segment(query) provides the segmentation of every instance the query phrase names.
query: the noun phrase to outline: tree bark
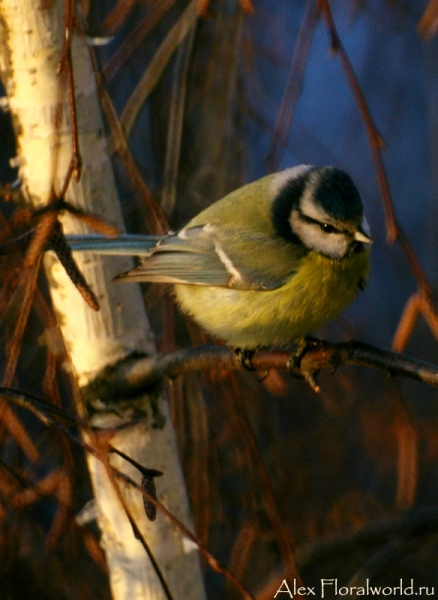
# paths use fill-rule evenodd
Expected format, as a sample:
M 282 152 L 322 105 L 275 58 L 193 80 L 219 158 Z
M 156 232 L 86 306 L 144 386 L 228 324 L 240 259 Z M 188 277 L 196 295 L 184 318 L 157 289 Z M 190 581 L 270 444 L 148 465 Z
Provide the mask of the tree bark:
M 64 3 L 60 0 L 37 4 L 32 0 L 0 0 L 1 74 L 6 88 L 17 137 L 20 177 L 33 205 L 40 206 L 48 202 L 52 189 L 59 192 L 69 167 L 72 151 L 71 123 L 66 85 L 60 86 L 66 70 L 59 77 L 57 70 L 62 54 L 64 38 Z M 78 265 L 98 297 L 101 311 L 95 313 L 83 301 L 54 254 L 48 253 L 44 262 L 53 303 L 69 354 L 72 369 L 80 387 L 88 386 L 107 367 L 117 363 L 134 352 L 149 355 L 154 355 L 154 347 L 139 286 L 110 283 L 113 277 L 131 266 L 131 259 L 76 255 Z M 165 398 L 141 396 L 133 401 L 118 399 L 117 406 L 103 406 L 96 394 L 89 402 L 91 425 L 112 429 L 111 444 L 143 465 L 165 472 L 156 482 L 158 498 L 189 528 L 193 529 L 175 441 Z M 80 151 L 84 162 L 80 182 L 71 181 L 65 198 L 79 208 L 97 214 L 123 230 L 122 216 L 117 199 L 111 165 L 106 152 L 106 143 L 91 61 L 84 37 L 75 31 L 71 38 Z M 161 584 L 141 543 L 134 535 L 131 525 L 102 463 L 89 456 L 88 463 L 98 509 L 98 520 L 109 567 L 112 592 L 115 599 L 160 599 L 165 597 Z M 162 514 L 153 523 L 146 518 L 142 498 L 135 490 L 120 490 L 161 569 L 174 599 L 204 599 L 198 553 Z M 119 456 L 111 455 L 111 463 L 138 481 L 142 478 L 139 472 Z M 65 233 L 84 233 L 84 226 L 67 214 L 62 220 Z M 62 119 L 57 127 L 54 123 L 60 101 L 62 105 Z

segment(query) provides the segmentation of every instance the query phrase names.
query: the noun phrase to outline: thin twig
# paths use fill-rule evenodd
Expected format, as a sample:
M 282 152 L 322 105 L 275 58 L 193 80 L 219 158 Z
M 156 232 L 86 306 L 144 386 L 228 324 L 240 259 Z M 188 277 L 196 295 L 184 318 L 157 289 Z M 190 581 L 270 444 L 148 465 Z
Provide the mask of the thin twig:
M 384 546 L 380 547 L 372 556 L 367 559 L 349 581 L 345 586 L 349 589 L 356 589 L 360 587 L 365 588 L 368 582 L 376 577 L 388 568 L 389 565 L 399 558 L 406 558 L 407 550 L 410 546 L 413 546 L 417 539 L 432 533 L 430 529 L 431 524 L 429 521 L 425 527 L 424 525 L 419 528 L 415 526 L 410 527 L 401 535 L 391 537 Z M 344 597 L 350 600 L 357 597 L 355 593 Z
M 355 549 L 359 549 L 378 543 L 384 543 L 388 539 L 396 537 L 417 535 L 422 532 L 431 532 L 438 529 L 438 509 L 434 506 L 428 507 L 414 508 L 399 514 L 373 520 L 360 527 L 348 528 L 319 539 L 297 550 L 298 559 L 301 568 L 307 568 L 335 554 L 351 553 Z
M 58 69 L 58 75 L 65 69 L 67 74 L 68 84 L 70 118 L 72 135 L 72 155 L 68 173 L 65 180 L 64 187 L 59 196 L 64 196 L 72 174 L 78 183 L 81 177 L 82 165 L 82 160 L 79 148 L 79 138 L 77 122 L 76 102 L 73 63 L 72 58 L 71 43 L 74 21 L 74 5 L 73 0 L 65 0 L 64 42 L 62 57 Z
M 136 489 L 162 512 L 171 520 L 180 531 L 196 545 L 200 553 L 204 558 L 209 566 L 215 571 L 224 575 L 240 592 L 245 600 L 255 600 L 254 597 L 236 577 L 219 561 L 212 555 L 198 538 L 188 529 L 160 502 L 151 496 L 134 481 L 128 476 L 114 469 L 116 477 L 126 482 Z
M 390 191 L 381 155 L 381 149 L 385 147 L 385 143 L 375 124 L 364 95 L 347 54 L 343 46 L 335 25 L 330 5 L 328 0 L 318 0 L 320 9 L 326 20 L 331 38 L 331 47 L 333 52 L 339 55 L 346 77 L 358 106 L 359 111 L 365 125 L 365 129 L 368 136 L 376 169 L 378 182 L 385 209 L 388 238 L 392 243 L 397 239 L 397 229 L 395 221 L 395 214 Z
M 270 172 L 276 170 L 276 165 L 281 157 L 279 155 L 286 143 L 287 136 L 292 120 L 295 107 L 301 93 L 303 76 L 315 28 L 318 22 L 320 10 L 317 0 L 307 0 L 305 11 L 299 30 L 290 68 L 289 77 L 278 114 L 271 145 L 268 155 L 268 160 Z
M 310 541 L 296 548 L 297 563 L 302 571 L 312 570 L 314 567 L 335 556 L 339 558 L 350 555 L 354 552 L 362 552 L 379 545 L 385 546 L 390 539 L 401 538 L 405 539 L 418 537 L 422 534 L 428 535 L 438 530 L 438 509 L 434 507 L 423 507 L 415 508 L 393 515 L 371 520 L 362 525 L 345 528 Z M 284 569 L 279 565 L 274 571 L 268 581 L 262 587 L 270 587 L 270 581 L 274 580 L 273 588 L 278 589 L 279 583 L 284 577 Z
M 103 68 L 101 72 L 102 77 L 108 82 L 112 79 L 154 27 L 173 5 L 176 0 L 157 0 L 151 7 L 146 15 L 129 35 L 121 44 Z M 104 30 L 108 33 L 108 29 L 112 32 L 111 28 L 108 24 L 109 19 L 108 17 L 103 26 Z M 110 17 L 111 13 L 107 16 Z
M 136 3 L 136 0 L 118 0 L 115 5 L 110 11 L 102 25 L 103 32 L 107 35 L 112 34 L 120 27 L 121 27 L 128 17 Z
M 179 170 L 180 156 L 182 138 L 188 74 L 196 30 L 196 21 L 186 38 L 181 44 L 177 52 L 172 85 L 171 98 L 169 110 L 168 126 L 162 195 L 161 205 L 166 214 L 170 216 L 174 211 L 177 193 L 177 182 Z
M 93 440 L 93 434 L 85 424 L 78 421 L 60 409 L 51 405 L 34 394 L 2 386 L 0 389 L 0 394 L 3 398 L 11 401 L 20 406 L 29 410 L 46 426 L 53 426 L 73 442 L 80 445 L 83 449 L 91 454 L 103 464 L 112 483 L 115 491 L 131 524 L 135 536 L 142 544 L 149 557 L 162 586 L 165 594 L 168 600 L 173 600 L 172 596 L 159 566 L 138 526 L 121 494 L 119 487 L 115 484 L 114 477 L 125 480 L 125 476 L 114 468 L 109 465 L 108 460 L 108 453 L 103 453 L 100 448 L 94 448 L 92 444 L 82 441 L 79 436 L 57 421 L 51 414 L 55 414 L 78 426 L 81 425 L 83 429 L 87 430 Z
M 320 8 L 326 20 L 331 37 L 332 50 L 339 55 L 348 82 L 354 96 L 368 136 L 373 161 L 385 212 L 388 242 L 392 243 L 398 241 L 417 282 L 421 296 L 424 300 L 422 307 L 423 314 L 429 316 L 428 323 L 437 323 L 437 328 L 431 327 L 433 333 L 437 338 L 438 324 L 438 315 L 433 302 L 434 295 L 432 289 L 408 238 L 397 218 L 382 157 L 382 150 L 385 144 L 373 120 L 365 98 L 347 54 L 343 46 L 335 25 L 330 5 L 328 0 L 318 0 Z
M 108 459 L 108 452 L 103 455 L 98 456 L 104 467 L 108 477 L 128 519 L 132 528 L 135 538 L 139 540 L 150 560 L 154 570 L 159 580 L 165 595 L 168 600 L 174 600 L 165 578 L 161 569 L 132 513 L 119 487 L 116 482 L 116 478 L 120 479 L 120 472 L 111 466 Z M 147 499 L 149 504 L 151 504 L 148 497 Z
M 108 144 L 109 152 L 117 152 L 128 176 L 133 186 L 140 194 L 145 206 L 147 206 L 151 214 L 152 225 L 149 230 L 155 233 L 165 234 L 169 229 L 168 219 L 163 210 L 156 200 L 151 190 L 147 185 L 134 160 L 128 146 L 125 134 L 121 126 L 112 102 L 108 93 L 98 80 L 98 92 L 101 105 L 103 111 L 111 129 L 111 136 Z
M 25 289 L 24 296 L 19 316 L 16 322 L 12 336 L 8 341 L 6 348 L 7 360 L 5 374 L 3 380 L 3 385 L 9 386 L 13 382 L 21 350 L 21 341 L 23 337 L 32 305 L 34 294 L 37 287 L 38 265 L 34 269 L 26 268 L 23 273 Z M 2 423 L 10 432 L 18 444 L 33 462 L 37 462 L 40 458 L 40 454 L 24 427 L 14 414 L 9 406 L 2 402 L 0 404 L 0 419 Z
M 127 136 L 128 136 L 135 121 L 144 102 L 154 88 L 166 66 L 174 53 L 186 36 L 195 25 L 198 19 L 198 12 L 196 0 L 192 0 L 165 38 L 155 53 L 153 58 L 147 69 L 128 100 L 121 115 L 120 122 Z
M 24 266 L 37 272 L 37 262 L 40 258 L 42 251 L 51 248 L 56 254 L 67 274 L 84 299 L 93 310 L 99 310 L 99 304 L 96 296 L 83 275 L 72 256 L 72 252 L 66 240 L 62 226 L 58 219 L 58 212 L 65 210 L 69 212 L 80 221 L 85 223 L 90 227 L 106 235 L 115 235 L 119 232 L 116 228 L 97 216 L 75 207 L 63 199 L 54 197 L 51 201 L 42 207 L 33 211 L 29 216 L 29 220 L 39 218 L 40 220 L 37 226 L 15 237 L 11 237 L 4 242 L 0 244 L 0 254 L 5 254 L 16 250 L 27 249 Z
M 256 436 L 236 381 L 233 377 L 232 382 L 233 386 L 232 392 L 233 402 L 230 402 L 230 394 L 224 394 L 228 407 L 239 423 L 239 433 L 243 440 L 247 449 L 251 465 L 257 465 L 255 483 L 260 492 L 264 508 L 272 527 L 273 532 L 282 556 L 288 578 L 296 580 L 298 587 L 303 585 L 297 566 L 295 556 L 292 548 L 293 541 L 287 531 L 281 518 L 279 503 L 274 490 L 269 472 L 267 468 Z
M 101 449 L 96 449 L 93 445 L 82 440 L 79 436 L 53 418 L 52 413 L 56 414 L 71 423 L 86 429 L 90 433 L 88 426 L 67 413 L 45 401 L 34 394 L 6 387 L 0 387 L 0 396 L 7 400 L 32 412 L 46 426 L 51 425 L 59 430 L 74 443 L 80 446 L 104 464 L 107 459 L 102 454 Z M 161 512 L 189 539 L 196 545 L 206 561 L 213 570 L 224 575 L 239 591 L 246 600 L 255 600 L 254 597 L 236 577 L 221 563 L 212 555 L 199 539 L 158 500 L 151 495 L 136 482 L 128 476 L 112 466 L 111 471 L 116 479 L 128 484 L 135 489 Z M 110 451 L 116 450 L 109 446 Z
M 61 224 L 58 220 L 50 238 L 50 248 L 54 251 L 65 270 L 68 276 L 79 292 L 85 301 L 93 310 L 98 311 L 100 307 L 97 297 L 86 280 L 73 257 L 71 249 L 66 240 Z

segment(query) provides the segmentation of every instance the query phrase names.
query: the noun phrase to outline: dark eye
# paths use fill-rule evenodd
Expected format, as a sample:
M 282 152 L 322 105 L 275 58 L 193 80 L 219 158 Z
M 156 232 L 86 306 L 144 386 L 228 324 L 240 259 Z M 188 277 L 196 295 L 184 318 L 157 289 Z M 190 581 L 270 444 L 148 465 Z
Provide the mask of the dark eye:
M 324 232 L 328 233 L 332 233 L 338 230 L 332 225 L 327 223 L 319 223 L 320 227 Z

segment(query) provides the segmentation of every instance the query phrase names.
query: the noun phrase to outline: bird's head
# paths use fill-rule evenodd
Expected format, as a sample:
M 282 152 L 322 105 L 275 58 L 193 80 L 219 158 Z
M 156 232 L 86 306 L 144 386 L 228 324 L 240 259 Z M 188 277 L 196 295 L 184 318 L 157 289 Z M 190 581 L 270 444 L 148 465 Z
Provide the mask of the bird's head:
M 283 182 L 273 202 L 273 222 L 278 234 L 293 242 L 302 244 L 305 248 L 335 259 L 341 259 L 350 254 L 364 249 L 364 244 L 371 243 L 369 227 L 363 213 L 362 201 L 357 188 L 348 174 L 334 167 L 303 167 L 299 172 L 292 172 L 290 179 Z

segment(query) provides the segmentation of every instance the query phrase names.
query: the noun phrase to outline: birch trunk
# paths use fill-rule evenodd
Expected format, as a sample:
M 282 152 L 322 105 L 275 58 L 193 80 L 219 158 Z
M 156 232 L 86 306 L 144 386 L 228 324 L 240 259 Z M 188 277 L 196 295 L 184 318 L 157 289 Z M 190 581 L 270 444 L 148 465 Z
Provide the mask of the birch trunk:
M 56 73 L 62 50 L 64 1 L 60 0 L 37 3 L 33 0 L 0 0 L 1 74 L 6 88 L 17 137 L 20 176 L 34 206 L 47 202 L 53 184 L 58 191 L 67 171 L 71 155 L 71 133 L 66 91 L 62 96 L 63 118 L 59 131 L 55 129 L 54 118 L 59 101 L 59 78 Z M 54 255 L 48 254 L 45 265 L 53 302 L 79 385 L 84 386 L 91 382 L 109 365 L 113 365 L 133 352 L 155 353 L 140 291 L 137 285 L 116 285 L 111 283 L 112 276 L 131 267 L 130 259 L 75 256 L 80 268 L 98 296 L 101 307 L 100 312 L 94 312 L 85 304 Z M 192 529 L 184 483 L 166 403 L 163 398 L 154 399 L 154 407 L 148 397 L 137 398 L 135 403 L 118 402 L 116 418 L 114 411 L 105 409 L 95 397 L 92 425 L 116 428 L 111 443 L 144 466 L 164 471 L 164 476 L 156 480 L 158 497 L 185 524 Z M 72 48 L 76 90 L 80 150 L 83 160 L 83 173 L 80 183 L 70 183 L 66 199 L 78 207 L 97 214 L 123 230 L 122 216 L 117 199 L 111 166 L 106 151 L 106 143 L 89 54 L 83 37 L 74 33 Z M 137 539 L 101 464 L 92 457 L 87 458 L 98 510 L 98 520 L 109 567 L 111 588 L 114 599 L 163 599 L 165 595 L 143 547 Z M 123 494 L 162 571 L 174 598 L 196 600 L 204 597 L 198 554 L 160 512 L 155 523 L 146 519 L 141 496 L 135 490 L 121 489 Z M 67 216 L 62 220 L 66 233 L 80 233 L 78 221 Z M 118 457 L 117 466 L 139 482 L 140 474 Z M 55 170 L 54 151 L 59 153 Z

